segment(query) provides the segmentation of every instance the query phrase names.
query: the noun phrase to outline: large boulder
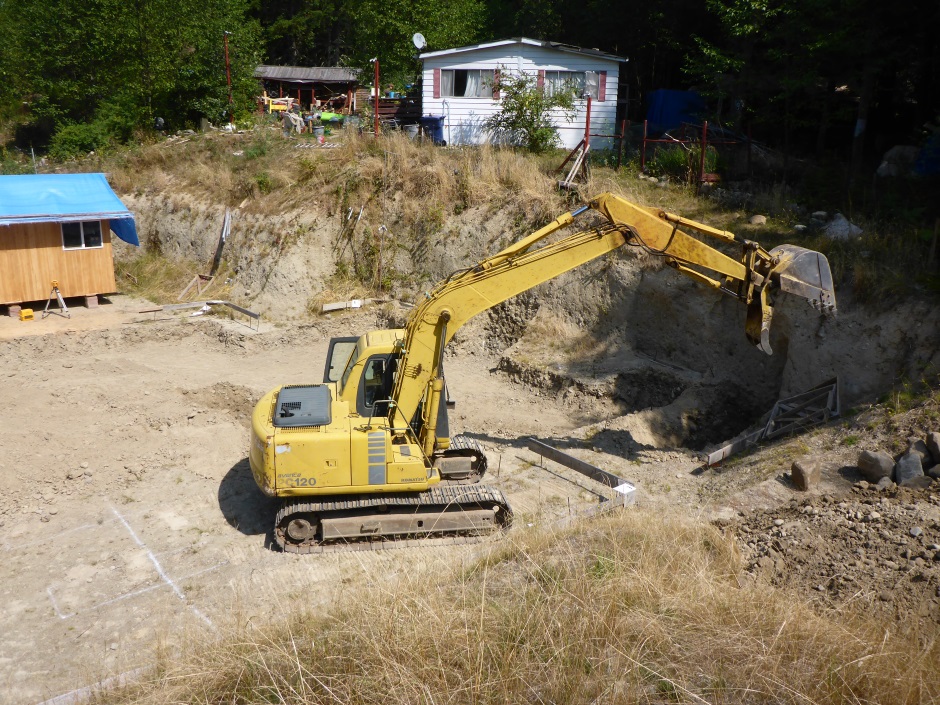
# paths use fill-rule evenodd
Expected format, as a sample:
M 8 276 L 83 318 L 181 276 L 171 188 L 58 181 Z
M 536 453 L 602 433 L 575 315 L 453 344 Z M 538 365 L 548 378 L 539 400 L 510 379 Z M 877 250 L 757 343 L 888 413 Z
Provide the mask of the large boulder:
M 886 477 L 891 478 L 895 465 L 893 458 L 883 451 L 869 451 L 865 450 L 860 453 L 857 463 L 857 465 L 866 480 L 872 483 L 878 483 L 882 478 Z
M 934 463 L 932 456 L 924 440 L 922 440 L 916 437 L 909 437 L 907 451 L 916 454 L 920 458 L 922 467 L 926 469 L 932 466 Z
M 908 451 L 900 458 L 895 466 L 895 481 L 898 485 L 903 486 L 912 482 L 918 478 L 924 477 L 924 473 L 920 458 L 916 452 Z
M 826 236 L 833 240 L 849 240 L 857 238 L 863 233 L 862 229 L 848 220 L 840 213 L 836 213 L 832 220 L 823 229 Z
M 940 432 L 929 432 L 926 437 L 925 442 L 932 459 L 935 464 L 940 464 Z
M 805 456 L 794 461 L 791 467 L 791 477 L 796 488 L 802 491 L 807 491 L 818 485 L 821 475 L 821 465 L 818 458 L 811 456 Z
M 888 150 L 884 155 L 881 163 L 875 173 L 880 177 L 888 177 L 907 176 L 911 174 L 914 166 L 920 153 L 920 147 L 909 145 L 895 145 Z

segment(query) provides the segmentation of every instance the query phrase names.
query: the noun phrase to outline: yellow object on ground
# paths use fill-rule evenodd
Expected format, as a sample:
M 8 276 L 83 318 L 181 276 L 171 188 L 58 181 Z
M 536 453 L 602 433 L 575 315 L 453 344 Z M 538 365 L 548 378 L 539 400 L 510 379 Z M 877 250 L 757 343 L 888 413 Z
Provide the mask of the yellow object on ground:
M 21 309 L 19 315 L 19 319 L 22 321 L 29 321 L 34 320 L 34 313 L 32 309 Z

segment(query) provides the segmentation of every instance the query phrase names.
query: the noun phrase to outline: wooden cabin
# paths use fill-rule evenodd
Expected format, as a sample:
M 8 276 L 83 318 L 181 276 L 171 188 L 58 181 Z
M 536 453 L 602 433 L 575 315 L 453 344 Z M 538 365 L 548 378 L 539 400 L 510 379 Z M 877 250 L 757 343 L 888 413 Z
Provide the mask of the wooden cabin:
M 55 281 L 63 298 L 85 296 L 90 303 L 94 296 L 116 292 L 112 250 L 112 233 L 129 244 L 139 246 L 134 218 L 110 187 L 104 174 L 39 174 L 32 175 L 0 176 L 0 303 L 12 307 L 21 303 L 48 300 Z

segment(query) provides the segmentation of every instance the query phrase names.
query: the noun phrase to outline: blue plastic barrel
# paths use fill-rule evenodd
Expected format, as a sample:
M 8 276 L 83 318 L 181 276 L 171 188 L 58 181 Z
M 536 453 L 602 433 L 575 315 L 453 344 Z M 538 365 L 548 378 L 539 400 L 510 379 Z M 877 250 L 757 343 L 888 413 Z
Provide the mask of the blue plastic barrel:
M 432 139 L 433 143 L 437 145 L 446 145 L 444 138 L 444 115 L 424 115 L 420 120 L 424 134 Z

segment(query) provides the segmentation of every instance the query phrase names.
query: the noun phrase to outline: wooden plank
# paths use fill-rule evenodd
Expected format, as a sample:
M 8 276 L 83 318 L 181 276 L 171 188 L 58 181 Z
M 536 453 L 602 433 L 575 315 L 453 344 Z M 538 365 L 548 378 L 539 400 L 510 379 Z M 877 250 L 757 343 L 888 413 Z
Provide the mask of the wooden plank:
M 567 467 L 609 487 L 614 488 L 624 484 L 624 480 L 615 475 L 565 453 L 534 438 L 525 439 L 526 445 L 530 450 L 542 456 Z
M 230 308 L 231 308 L 256 320 L 260 320 L 261 314 L 249 310 L 236 305 L 228 301 L 220 302 Z M 217 302 L 209 302 L 210 304 Z

